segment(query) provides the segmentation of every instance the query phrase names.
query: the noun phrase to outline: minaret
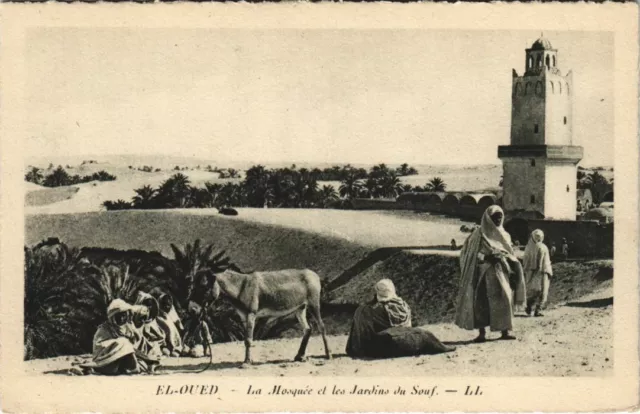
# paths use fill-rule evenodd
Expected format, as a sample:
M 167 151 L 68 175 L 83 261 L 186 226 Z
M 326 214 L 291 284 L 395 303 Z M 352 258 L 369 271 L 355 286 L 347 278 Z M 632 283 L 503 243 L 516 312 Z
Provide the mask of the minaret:
M 583 147 L 573 145 L 572 128 L 572 104 L 573 88 L 571 71 L 563 76 L 558 67 L 558 53 L 547 39 L 541 37 L 526 51 L 525 72 L 521 77 L 513 69 L 511 132 L 510 145 L 498 147 L 498 157 L 503 161 L 503 207 L 508 217 L 537 218 L 568 220 L 576 220 L 576 168 L 583 155 Z

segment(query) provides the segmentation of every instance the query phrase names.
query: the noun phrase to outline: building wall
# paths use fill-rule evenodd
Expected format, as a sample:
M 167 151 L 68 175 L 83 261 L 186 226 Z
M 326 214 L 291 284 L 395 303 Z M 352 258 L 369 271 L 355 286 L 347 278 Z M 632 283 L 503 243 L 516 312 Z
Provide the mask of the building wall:
M 572 124 L 573 120 L 572 107 L 572 88 L 570 76 L 567 77 L 551 74 L 546 75 L 546 94 L 545 117 L 545 130 L 546 134 L 544 138 L 546 145 L 572 145 Z
M 575 221 L 565 220 L 561 221 L 549 220 L 528 220 L 528 227 L 529 233 L 538 228 L 543 231 L 545 235 L 545 245 L 550 246 L 553 241 L 558 251 L 560 251 L 562 243 L 562 238 L 566 238 L 569 244 L 569 257 L 608 258 L 613 258 L 614 248 L 614 224 L 603 224 L 593 221 Z
M 566 220 L 576 220 L 577 201 L 576 186 L 576 166 L 571 164 L 556 164 L 548 161 L 546 162 L 545 185 L 544 208 L 543 213 L 547 219 Z
M 355 198 L 351 200 L 352 208 L 359 210 L 392 210 L 405 209 L 404 205 L 400 203 L 397 203 L 395 199 L 377 199 L 359 198 Z
M 545 109 L 544 86 L 544 77 L 540 76 L 529 76 L 525 77 L 514 77 L 512 87 L 512 112 L 511 135 L 511 145 L 543 145 L 545 133 Z M 538 129 L 535 133 L 535 125 L 538 125 Z
M 545 164 L 543 158 L 505 158 L 503 161 L 503 207 L 507 212 L 519 210 L 528 211 L 538 211 L 543 214 L 545 209 L 544 199 L 545 189 L 545 173 L 544 168 Z M 532 160 L 535 161 L 535 166 L 532 165 Z M 534 198 L 533 203 L 532 201 L 532 195 Z

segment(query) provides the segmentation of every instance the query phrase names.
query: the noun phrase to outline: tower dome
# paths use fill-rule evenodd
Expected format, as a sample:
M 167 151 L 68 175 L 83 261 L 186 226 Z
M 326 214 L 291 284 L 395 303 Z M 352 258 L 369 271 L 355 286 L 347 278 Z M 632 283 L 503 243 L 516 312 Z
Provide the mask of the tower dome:
M 552 46 L 549 40 L 541 36 L 541 37 L 534 42 L 531 47 L 531 50 L 553 50 Z

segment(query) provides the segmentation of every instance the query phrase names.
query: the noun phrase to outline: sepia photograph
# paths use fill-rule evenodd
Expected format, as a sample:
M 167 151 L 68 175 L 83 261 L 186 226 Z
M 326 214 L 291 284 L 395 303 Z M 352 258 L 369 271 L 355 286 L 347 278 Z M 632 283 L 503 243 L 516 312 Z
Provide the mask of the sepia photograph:
M 565 30 L 533 18 L 525 28 L 369 27 L 312 26 L 266 27 L 129 25 L 33 24 L 21 35 L 20 152 L 12 161 L 13 200 L 24 235 L 3 232 L 3 245 L 21 246 L 24 278 L 14 322 L 21 335 L 21 369 L 28 381 L 112 381 L 125 388 L 138 378 L 154 381 L 144 395 L 220 394 L 225 380 L 245 381 L 232 391 L 240 398 L 300 398 L 323 392 L 311 382 L 343 377 L 365 380 L 324 392 L 371 398 L 393 394 L 440 398 L 447 393 L 482 397 L 481 379 L 568 378 L 602 381 L 616 377 L 616 367 L 636 360 L 617 359 L 615 317 L 622 316 L 616 287 L 621 278 L 636 287 L 635 268 L 620 264 L 619 249 L 637 250 L 637 215 L 623 218 L 614 206 L 614 183 L 637 175 L 637 165 L 620 161 L 617 111 L 621 105 L 616 63 L 618 35 L 612 30 Z M 419 381 L 425 377 L 458 377 L 467 386 L 448 387 Z M 246 380 L 297 377 L 293 382 L 250 383 Z M 637 190 L 618 203 L 637 207 Z M 412 385 L 390 385 L 394 378 L 413 378 Z M 629 333 L 637 344 L 637 315 Z M 636 137 L 622 143 L 637 153 Z M 8 277 L 3 268 L 3 298 Z M 366 382 L 377 377 L 390 382 Z

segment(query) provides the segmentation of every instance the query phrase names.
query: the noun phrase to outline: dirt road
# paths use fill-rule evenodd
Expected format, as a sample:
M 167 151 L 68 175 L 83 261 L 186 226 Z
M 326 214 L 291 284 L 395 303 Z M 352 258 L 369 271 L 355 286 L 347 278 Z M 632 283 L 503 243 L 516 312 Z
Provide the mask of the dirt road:
M 381 360 L 353 360 L 344 354 L 346 336 L 330 336 L 329 341 L 335 356 L 331 362 L 324 359 L 321 338 L 313 336 L 308 347 L 309 360 L 304 363 L 291 362 L 299 346 L 299 338 L 255 342 L 253 354 L 255 366 L 242 367 L 241 362 L 244 355 L 244 345 L 240 342 L 215 345 L 213 363 L 206 372 L 192 375 L 253 376 L 414 376 L 422 374 L 430 376 L 596 376 L 611 375 L 613 371 L 613 298 L 612 288 L 607 288 L 576 301 L 547 311 L 542 319 L 517 315 L 514 333 L 519 338 L 515 341 L 490 340 L 498 337 L 500 333 L 491 333 L 488 342 L 483 344 L 469 343 L 475 332 L 462 330 L 451 324 L 431 325 L 427 327 L 443 341 L 458 345 L 457 351 L 448 354 Z M 209 359 L 176 358 L 164 360 L 157 376 L 200 371 L 209 364 Z M 34 374 L 48 373 L 66 375 L 67 370 L 78 357 L 60 357 L 51 359 L 30 361 L 26 363 L 28 371 Z

